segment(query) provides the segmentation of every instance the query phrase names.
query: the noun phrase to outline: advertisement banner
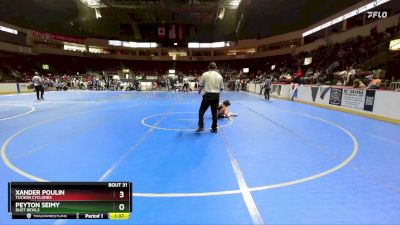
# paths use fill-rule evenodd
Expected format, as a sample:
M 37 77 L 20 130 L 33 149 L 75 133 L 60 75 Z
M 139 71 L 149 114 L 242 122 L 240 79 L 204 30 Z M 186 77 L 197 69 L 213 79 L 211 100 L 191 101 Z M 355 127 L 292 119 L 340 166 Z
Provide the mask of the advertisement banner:
M 367 92 L 363 89 L 344 89 L 342 93 L 342 106 L 355 109 L 364 109 L 365 93 Z
M 311 93 L 313 102 L 315 102 L 316 98 L 319 88 L 320 87 L 312 86 L 311 89 Z
M 49 40 L 53 40 L 60 41 L 71 42 L 75 43 L 82 44 L 84 43 L 84 39 L 80 38 L 78 38 L 67 36 L 55 34 L 50 33 L 46 32 L 33 31 L 33 33 L 32 33 L 34 37 Z
M 369 111 L 371 112 L 373 111 L 373 107 L 375 99 L 375 95 L 376 91 L 374 90 L 366 90 L 365 98 L 364 109 L 365 111 Z
M 281 85 L 277 85 L 276 84 L 272 85 L 271 95 L 272 94 L 279 96 L 280 96 L 281 90 Z
M 324 100 L 325 96 L 331 88 L 332 87 L 320 87 L 320 99 L 323 100 Z
M 295 88 L 291 90 L 290 95 L 290 100 L 294 101 L 293 100 L 293 99 L 298 97 L 298 86 L 295 87 Z
M 329 104 L 333 105 L 340 106 L 342 102 L 342 89 L 338 88 L 331 88 L 330 98 L 329 100 Z

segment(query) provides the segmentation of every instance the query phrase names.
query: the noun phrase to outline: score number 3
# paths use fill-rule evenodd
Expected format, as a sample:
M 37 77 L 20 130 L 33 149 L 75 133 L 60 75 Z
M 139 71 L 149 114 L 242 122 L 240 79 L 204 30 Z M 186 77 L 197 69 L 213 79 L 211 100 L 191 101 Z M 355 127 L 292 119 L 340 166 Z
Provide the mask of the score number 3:
M 120 211 L 124 211 L 125 210 L 125 206 L 122 202 L 118 207 Z M 123 191 L 119 191 L 119 198 L 123 199 L 125 196 L 125 192 Z

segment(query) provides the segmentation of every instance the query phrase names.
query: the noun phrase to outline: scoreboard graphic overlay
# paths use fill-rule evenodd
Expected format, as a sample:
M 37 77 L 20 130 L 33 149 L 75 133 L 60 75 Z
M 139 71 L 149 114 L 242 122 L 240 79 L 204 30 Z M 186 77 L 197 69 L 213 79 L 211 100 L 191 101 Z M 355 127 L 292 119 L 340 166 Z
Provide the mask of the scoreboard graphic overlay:
M 9 200 L 8 210 L 13 219 L 128 219 L 132 210 L 132 200 L 131 196 L 132 190 L 132 182 L 11 182 L 8 184 Z

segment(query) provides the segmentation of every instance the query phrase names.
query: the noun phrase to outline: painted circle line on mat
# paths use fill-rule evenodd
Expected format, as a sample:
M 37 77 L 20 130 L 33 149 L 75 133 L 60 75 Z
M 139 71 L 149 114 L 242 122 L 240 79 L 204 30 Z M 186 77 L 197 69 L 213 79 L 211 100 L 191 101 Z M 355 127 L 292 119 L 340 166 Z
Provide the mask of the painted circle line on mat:
M 146 124 L 146 120 L 156 117 L 168 115 L 179 114 L 196 114 L 199 112 L 172 112 L 168 113 L 164 113 L 151 115 L 146 117 L 141 120 L 141 123 L 145 126 L 149 127 L 150 128 L 161 130 L 172 131 L 187 131 L 189 132 L 197 130 L 195 129 L 189 129 L 185 128 L 181 129 L 182 128 L 176 128 L 160 127 L 151 125 L 147 123 Z M 233 120 L 228 120 L 229 122 L 223 125 L 217 127 L 222 128 L 231 125 L 233 122 Z
M 30 111 L 29 111 L 16 115 L 3 118 L 0 118 L 0 121 L 3 121 L 19 117 L 32 113 L 34 110 L 35 112 L 35 107 L 34 107 L 30 105 L 13 104 L 0 104 L 3 106 L 12 106 L 23 107 L 30 108 Z
M 317 117 L 305 114 L 294 113 L 294 114 L 305 117 L 317 120 L 333 126 L 337 128 L 349 136 L 353 143 L 353 148 L 351 154 L 345 159 L 337 165 L 329 169 L 319 173 L 310 176 L 276 184 L 267 185 L 248 188 L 251 192 L 285 187 L 302 183 L 314 180 L 323 177 L 341 169 L 351 162 L 357 154 L 359 149 L 359 145 L 357 140 L 352 133 L 341 126 L 333 122 Z M 202 197 L 224 195 L 237 194 L 241 194 L 241 190 L 222 190 L 224 191 L 201 192 L 175 193 L 132 193 L 133 196 L 140 197 L 161 197 L 165 198 L 174 197 Z M 5 141 L 1 147 L 1 157 L 6 166 L 15 172 L 25 177 L 35 181 L 42 182 L 48 182 L 48 180 L 43 179 L 30 174 L 29 173 L 18 168 L 8 159 L 6 152 L 7 147 L 10 142 L 17 136 L 35 126 L 36 125 L 30 125 L 18 131 L 12 135 Z

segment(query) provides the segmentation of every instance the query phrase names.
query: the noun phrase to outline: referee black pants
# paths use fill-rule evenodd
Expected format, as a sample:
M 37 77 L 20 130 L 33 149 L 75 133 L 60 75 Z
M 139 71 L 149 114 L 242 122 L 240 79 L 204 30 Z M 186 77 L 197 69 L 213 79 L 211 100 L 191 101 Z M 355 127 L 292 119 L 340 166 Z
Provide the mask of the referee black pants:
M 270 98 L 270 90 L 272 89 L 264 89 L 264 95 L 265 99 L 269 100 Z
M 42 85 L 37 85 L 36 87 L 35 85 L 36 95 L 38 100 L 41 98 L 42 99 L 43 99 L 44 89 Z M 39 91 L 40 93 L 40 98 L 39 97 Z
M 211 108 L 212 116 L 212 127 L 210 127 L 214 130 L 217 129 L 218 110 L 219 100 L 220 96 L 219 93 L 207 93 L 203 95 L 203 98 L 200 107 L 199 112 L 199 116 L 198 127 L 200 128 L 204 128 L 204 115 L 210 105 Z

